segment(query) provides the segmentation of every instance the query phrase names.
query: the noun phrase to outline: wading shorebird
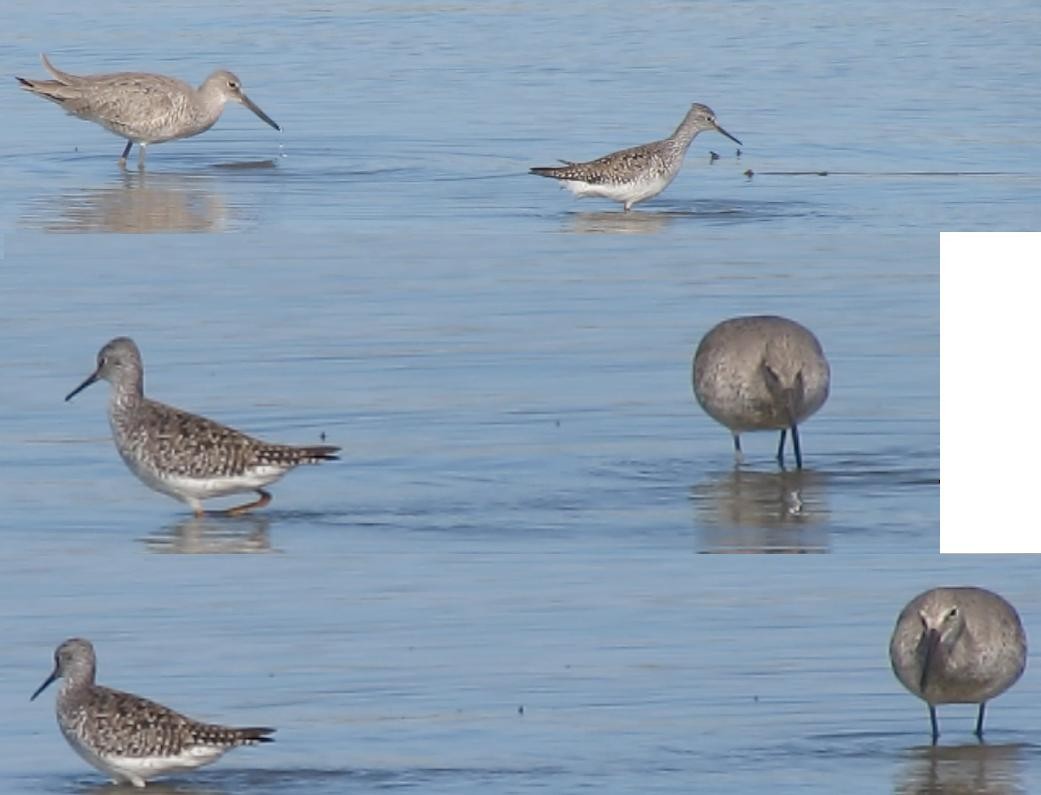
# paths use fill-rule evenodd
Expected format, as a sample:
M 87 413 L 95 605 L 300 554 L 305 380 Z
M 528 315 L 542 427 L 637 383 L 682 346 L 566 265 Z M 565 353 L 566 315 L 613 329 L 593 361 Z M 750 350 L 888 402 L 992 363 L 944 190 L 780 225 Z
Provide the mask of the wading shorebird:
M 637 203 L 651 198 L 662 192 L 678 174 L 689 146 L 699 132 L 712 129 L 740 144 L 740 141 L 717 124 L 714 112 L 706 105 L 694 103 L 677 129 L 668 138 L 615 152 L 592 161 L 580 163 L 567 161 L 562 166 L 530 168 L 530 173 L 560 180 L 563 186 L 579 197 L 592 196 L 606 198 L 623 203 L 623 211 L 627 212 Z
M 139 169 L 144 167 L 146 145 L 194 136 L 207 130 L 217 122 L 227 101 L 240 102 L 275 130 L 282 128 L 247 97 L 238 78 L 226 69 L 213 72 L 198 89 L 181 80 L 163 75 L 134 72 L 126 72 L 86 75 L 75 75 L 56 69 L 43 54 L 42 62 L 55 79 L 39 80 L 16 77 L 24 89 L 58 104 L 70 114 L 85 120 L 97 123 L 127 141 L 119 161 L 123 167 L 133 144 L 139 144 Z
M 982 741 L 985 703 L 1003 693 L 1019 679 L 1026 666 L 1027 644 L 1024 630 L 1015 608 L 998 594 L 978 587 L 939 587 L 922 593 L 908 603 L 898 617 L 890 644 L 890 661 L 895 675 L 909 691 L 927 703 L 930 717 L 933 745 L 937 743 L 939 736 L 936 708 L 939 704 L 961 703 L 980 704 L 974 733 Z
M 143 365 L 138 347 L 129 337 L 118 337 L 107 343 L 97 354 L 97 368 L 80 385 L 66 396 L 66 402 L 100 378 L 111 383 L 108 416 L 116 448 L 128 468 L 149 487 L 187 503 L 199 517 L 205 513 L 201 501 L 208 498 L 253 491 L 260 495 L 258 500 L 227 510 L 228 515 L 237 515 L 268 504 L 272 497 L 263 488 L 299 465 L 337 459 L 337 446 L 290 446 L 265 442 L 211 420 L 147 398 L 143 392 Z
M 794 321 L 779 316 L 748 316 L 729 319 L 713 327 L 700 342 L 694 355 L 692 379 L 696 400 L 709 415 L 732 432 L 737 463 L 743 461 L 739 433 L 760 430 L 781 430 L 776 459 L 783 468 L 786 433 L 790 429 L 797 469 L 803 466 L 797 426 L 820 408 L 828 397 L 830 381 L 830 367 L 819 342 L 812 332 Z
M 87 762 L 108 776 L 117 784 L 126 782 L 143 788 L 148 780 L 165 774 L 186 771 L 214 762 L 232 748 L 272 741 L 273 728 L 261 727 L 237 728 L 195 721 L 169 708 L 139 696 L 95 684 L 96 660 L 92 644 L 87 640 L 75 638 L 64 641 L 54 653 L 55 665 L 53 672 L 31 696 L 32 701 L 56 679 L 63 679 L 56 701 L 57 722 L 66 741 Z

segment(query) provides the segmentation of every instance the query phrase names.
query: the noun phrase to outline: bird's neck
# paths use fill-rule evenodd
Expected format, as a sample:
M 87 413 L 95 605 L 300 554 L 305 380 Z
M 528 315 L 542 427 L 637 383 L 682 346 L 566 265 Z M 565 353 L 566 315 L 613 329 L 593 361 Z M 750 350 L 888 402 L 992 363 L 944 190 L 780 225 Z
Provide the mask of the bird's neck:
M 685 152 L 696 136 L 701 131 L 693 117 L 693 113 L 689 113 L 675 130 L 669 140 L 673 141 L 675 145 Z
M 125 380 L 113 385 L 110 396 L 110 412 L 115 413 L 122 413 L 134 410 L 144 399 L 142 378 L 139 376 L 135 378 Z
M 198 90 L 196 96 L 197 115 L 199 116 L 201 123 L 205 123 L 207 128 L 213 125 L 220 116 L 228 98 L 218 89 L 205 82 Z
M 59 691 L 59 699 L 65 702 L 74 702 L 87 696 L 94 685 L 95 676 L 94 669 L 87 670 L 71 675 L 66 674 L 61 680 Z

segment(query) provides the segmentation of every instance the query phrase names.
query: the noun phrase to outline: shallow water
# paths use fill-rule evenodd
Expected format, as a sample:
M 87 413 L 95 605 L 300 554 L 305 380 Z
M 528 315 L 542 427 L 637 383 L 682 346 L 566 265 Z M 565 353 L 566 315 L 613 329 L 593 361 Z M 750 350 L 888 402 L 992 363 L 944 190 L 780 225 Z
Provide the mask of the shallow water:
M 6 632 L 0 792 L 90 791 L 104 782 L 66 747 L 53 724 L 50 693 L 28 704 L 62 638 L 81 634 L 97 644 L 101 682 L 147 695 L 205 719 L 278 726 L 277 742 L 166 783 L 166 791 L 200 793 L 373 790 L 680 792 L 1031 792 L 1041 787 L 1038 683 L 1033 671 L 988 709 L 988 744 L 974 743 L 972 707 L 941 709 L 942 748 L 928 749 L 928 713 L 889 673 L 885 647 L 899 608 L 920 590 L 945 582 L 992 586 L 1019 607 L 1029 633 L 1041 624 L 1041 600 L 1024 559 L 939 558 L 939 230 L 1037 228 L 1041 154 L 1030 69 L 1039 14 L 1031 3 L 1008 0 L 974 10 L 936 4 L 817 5 L 653 3 L 641 11 L 593 3 L 382 4 L 164 3 L 138 15 L 105 3 L 80 13 L 50 2 L 9 15 L 3 72 L 39 76 L 38 50 L 73 73 L 153 68 L 197 82 L 218 65 L 236 70 L 251 98 L 286 129 L 279 135 L 236 106 L 206 135 L 150 148 L 145 172 L 118 170 L 118 139 L 10 86 L 0 148 L 4 283 L 0 481 L 5 547 L 0 566 Z M 101 384 L 61 402 L 92 368 L 96 349 L 115 334 L 131 334 L 143 349 L 150 395 L 278 441 L 343 444 L 343 461 L 294 473 L 275 486 L 271 508 L 252 517 L 192 519 L 184 507 L 137 484 L 111 449 Z M 689 363 L 698 339 L 720 319 L 743 313 L 784 313 L 816 331 L 833 366 L 832 397 L 801 429 L 806 470 L 778 472 L 772 433 L 744 437 L 748 466 L 734 470 L 730 437 L 693 403 Z M 669 134 L 692 101 L 708 102 L 743 148 L 705 132 L 667 192 L 627 215 L 602 200 L 579 200 L 525 170 L 561 158 L 584 159 Z M 812 559 L 715 553 L 814 553 Z

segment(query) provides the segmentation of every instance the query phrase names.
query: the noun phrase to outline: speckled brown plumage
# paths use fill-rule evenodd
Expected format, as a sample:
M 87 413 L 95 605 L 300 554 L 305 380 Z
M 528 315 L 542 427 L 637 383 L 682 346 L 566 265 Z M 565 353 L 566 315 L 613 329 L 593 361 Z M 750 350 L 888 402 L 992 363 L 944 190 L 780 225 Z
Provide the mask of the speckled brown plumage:
M 211 420 L 147 398 L 143 391 L 143 366 L 139 350 L 131 338 L 119 337 L 108 342 L 98 354 L 96 370 L 78 387 L 67 396 L 66 401 L 98 379 L 109 380 L 111 387 L 108 415 L 116 448 L 126 464 L 147 486 L 188 503 L 200 516 L 203 512 L 201 501 L 211 497 L 254 491 L 260 495 L 260 500 L 230 510 L 237 513 L 266 504 L 271 496 L 261 488 L 273 482 L 298 465 L 337 459 L 338 447 L 325 445 L 295 446 L 268 443 Z
M 266 727 L 237 728 L 196 721 L 153 701 L 128 693 L 95 684 L 96 662 L 93 645 L 85 639 L 73 638 L 62 643 L 55 652 L 55 667 L 51 674 L 32 695 L 33 700 L 56 679 L 63 679 L 56 702 L 56 714 L 62 734 L 78 754 L 117 782 L 125 781 L 141 788 L 149 778 L 167 773 L 189 770 L 214 761 L 232 748 L 271 741 L 274 729 Z
M 679 172 L 687 150 L 698 133 L 705 130 L 714 130 L 740 144 L 741 142 L 717 124 L 714 112 L 706 105 L 694 103 L 679 126 L 672 135 L 665 139 L 621 150 L 588 162 L 563 161 L 564 166 L 532 167 L 530 173 L 559 180 L 577 196 L 598 196 L 622 202 L 624 211 L 629 211 L 633 205 L 657 195 L 667 187 Z
M 140 459 L 147 459 L 147 465 L 158 473 L 194 478 L 229 477 L 240 476 L 257 467 L 272 466 L 287 470 L 302 464 L 312 464 L 339 458 L 335 454 L 339 448 L 331 446 L 293 446 L 268 443 L 211 420 L 156 401 L 144 399 L 116 414 L 113 420 L 115 434 L 124 450 Z
M 62 706 L 67 729 L 81 736 L 89 736 L 96 752 L 106 755 L 127 756 L 175 756 L 194 746 L 203 745 L 229 748 L 271 741 L 273 729 L 260 727 L 238 728 L 198 722 L 158 703 L 132 694 L 98 685 L 93 685 L 75 690 Z
M 551 167 L 534 167 L 529 170 L 534 174 L 564 180 L 578 180 L 592 185 L 607 184 L 618 185 L 635 182 L 647 175 L 665 175 L 677 156 L 677 146 L 672 139 L 658 141 L 621 150 L 588 162 L 574 163 Z

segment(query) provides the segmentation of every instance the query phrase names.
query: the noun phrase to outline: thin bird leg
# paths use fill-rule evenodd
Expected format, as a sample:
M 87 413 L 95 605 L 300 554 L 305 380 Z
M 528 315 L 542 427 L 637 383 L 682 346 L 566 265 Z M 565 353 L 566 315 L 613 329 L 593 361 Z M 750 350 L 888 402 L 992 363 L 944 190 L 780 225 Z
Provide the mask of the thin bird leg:
M 271 494 L 261 489 L 255 489 L 260 496 L 258 499 L 252 502 L 230 508 L 225 513 L 229 516 L 238 516 L 257 508 L 261 508 L 267 505 L 272 499 Z
M 940 736 L 938 726 L 935 707 L 931 704 L 929 706 L 929 710 L 932 732 L 932 744 L 936 745 Z
M 978 717 L 975 730 L 975 734 L 982 743 L 983 737 L 983 724 L 984 718 L 985 702 L 981 702 L 979 708 Z
M 797 469 L 802 469 L 802 460 L 799 437 L 797 427 L 794 423 L 791 427 L 791 432 L 792 440 L 796 461 Z
M 138 170 L 144 170 L 145 160 L 146 148 L 145 144 L 139 144 L 139 157 Z
M 125 167 L 126 162 L 133 143 L 132 141 L 128 140 L 127 143 L 119 160 L 121 166 Z
M 741 448 L 739 435 L 735 432 L 733 436 L 735 455 L 735 464 L 740 465 L 743 461 L 743 454 Z
M 781 429 L 779 442 L 776 459 L 780 467 L 784 470 L 784 449 L 786 438 L 787 429 Z

